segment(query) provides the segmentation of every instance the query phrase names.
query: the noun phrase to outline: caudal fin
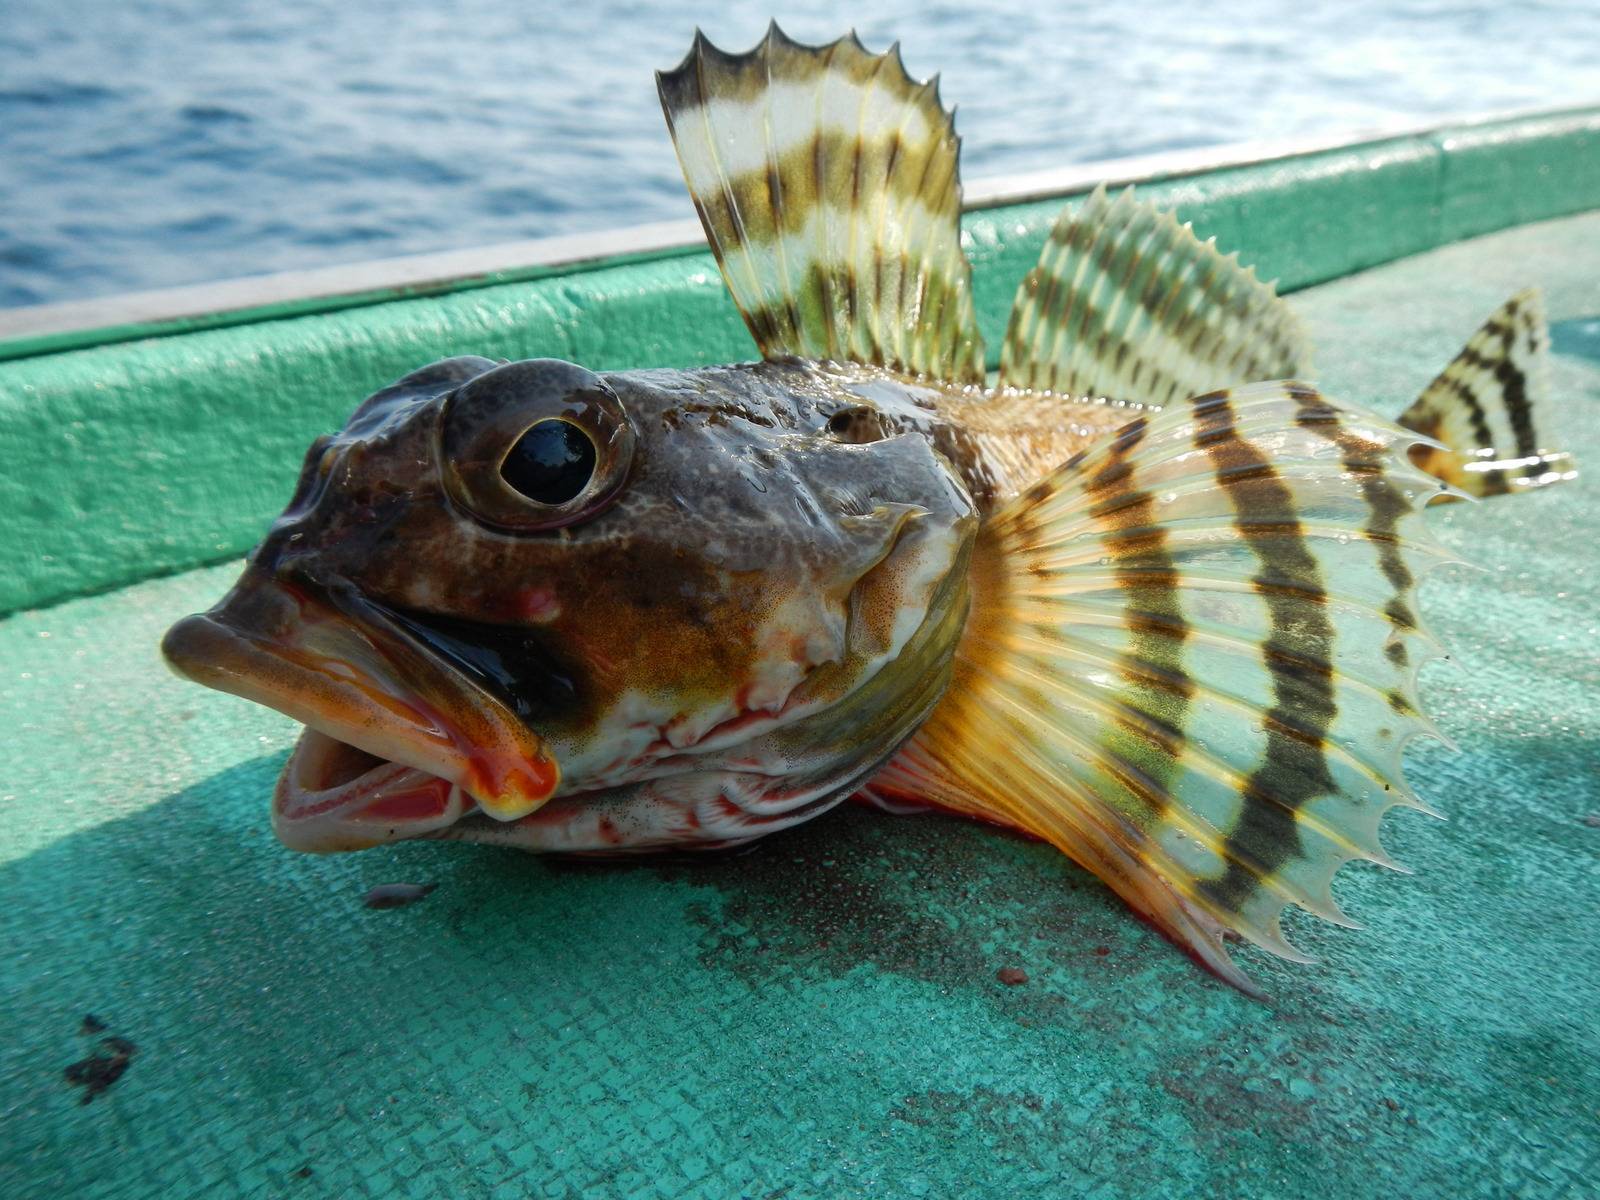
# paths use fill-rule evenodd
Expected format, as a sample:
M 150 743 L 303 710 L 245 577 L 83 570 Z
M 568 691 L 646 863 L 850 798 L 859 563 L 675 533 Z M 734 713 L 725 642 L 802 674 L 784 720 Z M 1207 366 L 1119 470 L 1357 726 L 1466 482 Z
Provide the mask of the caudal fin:
M 1406 460 L 1412 436 L 1375 416 L 1337 405 L 1302 383 L 1269 383 L 1201 396 L 1138 419 L 1001 507 L 986 521 L 973 554 L 973 607 L 948 693 L 927 723 L 872 785 L 876 794 L 919 798 L 1033 833 L 1059 847 L 1230 982 L 1254 990 L 1223 948 L 1223 934 L 1236 934 L 1285 957 L 1300 958 L 1278 926 L 1289 903 L 1346 924 L 1329 890 L 1334 871 L 1353 857 L 1387 863 L 1378 838 L 1380 818 L 1394 804 L 1423 807 L 1402 780 L 1401 755 L 1408 740 L 1432 728 L 1419 711 L 1415 689 L 1418 667 L 1437 651 L 1415 615 L 1419 575 L 1444 557 L 1420 512 L 1443 489 Z
M 1577 476 L 1576 465 L 1570 453 L 1553 449 L 1546 364 L 1549 341 L 1541 294 L 1536 287 L 1516 293 L 1481 326 L 1464 348 L 1399 419 L 1401 425 L 1437 440 L 1442 446 L 1414 446 L 1410 455 L 1422 469 L 1468 494 L 1481 497 L 1528 491 Z

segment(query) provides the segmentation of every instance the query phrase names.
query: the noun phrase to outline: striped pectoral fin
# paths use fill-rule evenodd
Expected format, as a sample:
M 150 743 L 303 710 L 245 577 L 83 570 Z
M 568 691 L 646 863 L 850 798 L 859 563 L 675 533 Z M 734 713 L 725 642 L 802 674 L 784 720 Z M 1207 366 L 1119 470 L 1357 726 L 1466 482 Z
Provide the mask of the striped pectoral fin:
M 1310 343 L 1297 316 L 1255 272 L 1197 239 L 1189 226 L 1135 197 L 1131 188 L 1111 199 L 1102 185 L 1079 209 L 1063 211 L 1034 267 L 1017 292 L 1001 356 L 1000 381 L 1007 386 L 1045 390 L 1073 396 L 1105 396 L 1163 406 L 1213 388 L 1304 374 L 1310 363 Z
M 1526 491 L 1576 477 L 1576 465 L 1569 453 L 1552 449 L 1547 377 L 1548 333 L 1540 291 L 1532 287 L 1513 296 L 1480 327 L 1462 350 L 1400 418 L 1400 423 L 1437 441 L 1439 445 L 1418 445 L 1411 456 L 1423 469 L 1468 494 L 1481 497 Z
M 1250 988 L 1223 948 L 1223 934 L 1233 932 L 1283 956 L 1298 957 L 1279 931 L 1280 912 L 1290 903 L 1343 922 L 1329 890 L 1334 872 L 1352 857 L 1386 862 L 1377 836 L 1381 815 L 1394 803 L 1423 807 L 1402 781 L 1401 756 L 1408 739 L 1431 729 L 1416 707 L 1416 672 L 1434 652 L 1414 609 L 1418 574 L 1444 557 L 1421 520 L 1421 508 L 1442 490 L 1405 457 L 1413 436 L 1374 416 L 1338 407 L 1305 385 L 1276 383 L 1205 395 L 1136 421 L 995 512 L 982 532 L 974 567 L 974 604 L 949 693 L 926 725 L 872 786 L 1027 830 L 1059 846 L 1232 983 Z
M 908 76 L 897 49 L 870 55 L 853 35 L 819 48 L 795 43 L 773 25 L 762 42 L 746 54 L 727 55 L 699 35 L 682 65 L 658 76 L 658 88 L 688 187 L 730 292 L 765 358 L 796 357 L 865 363 L 956 382 L 982 382 L 985 362 L 971 297 L 970 268 L 960 244 L 959 143 L 934 81 L 918 84 Z

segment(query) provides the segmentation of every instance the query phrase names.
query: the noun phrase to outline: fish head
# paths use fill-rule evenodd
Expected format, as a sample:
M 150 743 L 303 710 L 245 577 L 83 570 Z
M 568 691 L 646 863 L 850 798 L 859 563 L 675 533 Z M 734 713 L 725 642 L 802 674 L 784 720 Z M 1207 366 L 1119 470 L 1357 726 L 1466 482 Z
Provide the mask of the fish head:
M 939 697 L 967 605 L 965 566 L 977 524 L 971 498 L 927 438 L 861 419 L 864 408 L 797 366 L 599 374 L 555 359 L 502 363 L 462 356 L 419 370 L 365 400 L 340 432 L 312 443 L 293 497 L 222 602 L 173 626 L 162 647 L 178 674 L 276 708 L 307 725 L 277 784 L 273 812 L 278 837 L 297 850 L 346 850 L 424 835 L 580 850 L 739 841 L 847 793 L 906 737 Z

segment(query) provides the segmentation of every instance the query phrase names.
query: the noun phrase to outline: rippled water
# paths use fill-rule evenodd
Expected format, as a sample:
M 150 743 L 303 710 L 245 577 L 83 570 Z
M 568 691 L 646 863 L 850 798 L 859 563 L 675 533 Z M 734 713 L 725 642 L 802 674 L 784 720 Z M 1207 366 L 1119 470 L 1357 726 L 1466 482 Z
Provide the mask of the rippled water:
M 0 37 L 0 306 L 38 302 L 690 216 L 654 93 L 652 71 L 679 60 L 697 22 L 721 45 L 744 49 L 762 33 L 771 4 L 506 0 L 276 0 L 270 5 L 213 0 L 4 0 Z M 1323 5 L 1224 0 L 1219 3 L 821 2 L 779 17 L 794 37 L 822 41 L 854 24 L 872 50 L 900 38 L 913 74 L 943 71 L 945 99 L 959 105 L 967 179 L 1206 143 L 1354 130 L 1380 123 L 1512 107 L 1600 101 L 1600 4 L 1356 0 Z

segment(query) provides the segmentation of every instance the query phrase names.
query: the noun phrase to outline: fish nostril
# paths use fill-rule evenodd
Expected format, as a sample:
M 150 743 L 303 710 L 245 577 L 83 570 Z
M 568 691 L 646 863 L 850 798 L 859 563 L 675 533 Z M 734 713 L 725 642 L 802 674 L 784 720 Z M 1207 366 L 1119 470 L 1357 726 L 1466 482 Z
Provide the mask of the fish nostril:
M 838 410 L 828 419 L 827 430 L 836 440 L 846 444 L 866 444 L 882 440 L 890 435 L 881 415 L 874 409 L 860 406 Z

